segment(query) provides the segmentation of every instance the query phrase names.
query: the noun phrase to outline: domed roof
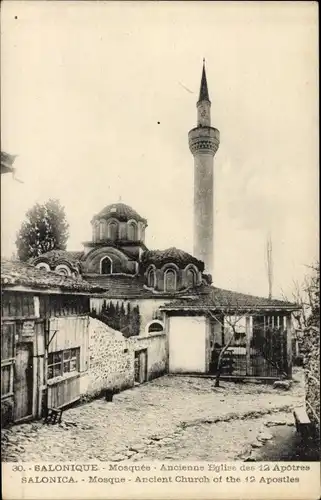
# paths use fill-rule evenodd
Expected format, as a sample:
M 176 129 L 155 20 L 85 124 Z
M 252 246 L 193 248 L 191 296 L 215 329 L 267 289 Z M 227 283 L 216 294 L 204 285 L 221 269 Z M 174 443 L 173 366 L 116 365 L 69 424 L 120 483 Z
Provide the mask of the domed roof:
M 96 215 L 94 216 L 93 220 L 104 218 L 115 218 L 120 221 L 124 221 L 126 222 L 131 219 L 138 221 L 144 222 L 146 225 L 147 220 L 139 215 L 133 208 L 123 203 L 119 202 L 112 204 L 108 205 Z
M 143 253 L 142 258 L 142 265 L 146 268 L 149 264 L 153 263 L 157 267 L 162 266 L 167 263 L 175 263 L 180 267 L 184 267 L 189 264 L 194 264 L 199 270 L 204 271 L 204 263 L 196 258 L 190 254 L 180 249 L 174 248 L 176 247 L 172 247 L 164 250 L 148 250 Z

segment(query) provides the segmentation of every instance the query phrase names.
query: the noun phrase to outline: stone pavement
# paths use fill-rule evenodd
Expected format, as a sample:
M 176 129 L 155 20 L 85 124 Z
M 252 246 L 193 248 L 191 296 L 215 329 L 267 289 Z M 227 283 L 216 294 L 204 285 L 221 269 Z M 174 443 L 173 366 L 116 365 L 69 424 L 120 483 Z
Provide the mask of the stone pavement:
M 268 433 L 269 428 L 264 427 L 268 420 L 275 419 L 293 425 L 292 408 L 303 404 L 304 396 L 301 372 L 297 372 L 290 390 L 273 389 L 272 386 L 260 384 L 221 382 L 221 387 L 214 389 L 214 380 L 206 378 L 165 376 L 143 385 L 125 391 L 115 396 L 112 402 L 106 402 L 103 398 L 64 411 L 62 424 L 44 424 L 40 421 L 16 425 L 2 431 L 2 461 L 80 461 L 98 460 L 102 461 L 145 460 L 206 460 L 225 461 L 237 459 L 247 453 L 250 445 L 256 446 L 257 436 Z

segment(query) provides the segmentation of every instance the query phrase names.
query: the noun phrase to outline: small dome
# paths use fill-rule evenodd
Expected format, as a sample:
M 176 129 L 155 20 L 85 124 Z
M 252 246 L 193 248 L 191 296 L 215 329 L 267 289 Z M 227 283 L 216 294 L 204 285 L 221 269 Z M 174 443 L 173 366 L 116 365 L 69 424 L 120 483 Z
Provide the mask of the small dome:
M 138 222 L 142 222 L 146 224 L 147 220 L 140 216 L 134 209 L 127 205 L 123 203 L 115 203 L 107 206 L 96 215 L 94 216 L 93 220 L 104 218 L 105 219 L 114 218 L 120 221 L 126 222 L 129 220 L 133 219 Z
M 167 263 L 175 263 L 179 268 L 185 267 L 189 264 L 194 264 L 199 270 L 204 271 L 204 263 L 183 250 L 178 249 L 174 247 L 163 250 L 149 250 L 144 252 L 142 256 L 142 266 L 146 268 L 149 264 L 153 263 L 157 267 L 161 267 Z
M 29 262 L 36 266 L 37 264 L 44 263 L 48 263 L 51 269 L 54 269 L 57 265 L 62 264 L 67 264 L 71 269 L 75 270 L 79 270 L 80 262 L 83 256 L 83 252 L 81 251 L 52 250 L 51 250 L 35 258 L 30 259 Z

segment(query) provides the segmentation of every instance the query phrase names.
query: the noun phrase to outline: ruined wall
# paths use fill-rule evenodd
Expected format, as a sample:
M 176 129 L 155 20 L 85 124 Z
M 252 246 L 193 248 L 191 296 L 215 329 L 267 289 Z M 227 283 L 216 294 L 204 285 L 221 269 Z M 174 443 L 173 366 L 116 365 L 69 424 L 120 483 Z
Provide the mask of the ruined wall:
M 301 343 L 301 347 L 303 355 L 303 364 L 305 371 L 306 395 L 306 409 L 310 419 L 314 426 L 316 433 L 319 434 L 320 430 L 320 331 L 319 327 L 312 326 L 306 331 L 302 337 Z

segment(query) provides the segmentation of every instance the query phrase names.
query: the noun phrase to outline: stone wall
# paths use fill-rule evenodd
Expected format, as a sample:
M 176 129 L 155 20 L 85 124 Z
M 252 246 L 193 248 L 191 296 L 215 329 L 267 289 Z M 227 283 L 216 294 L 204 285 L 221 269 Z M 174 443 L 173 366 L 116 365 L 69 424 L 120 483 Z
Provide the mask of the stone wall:
M 304 334 L 301 341 L 301 346 L 303 357 L 303 364 L 305 371 L 306 393 L 306 409 L 310 419 L 314 426 L 316 433 L 319 434 L 320 430 L 320 331 L 319 327 L 310 327 Z
M 133 368 L 127 339 L 123 337 L 121 333 L 113 329 L 96 319 L 90 318 L 89 325 L 88 366 L 86 381 L 81 392 L 93 397 L 99 395 L 103 389 L 110 389 L 120 390 L 133 386 Z
M 101 395 L 103 390 L 108 389 L 118 391 L 134 386 L 134 369 L 135 351 L 143 349 L 147 349 L 148 362 L 147 371 L 147 380 L 150 380 L 165 373 L 167 368 L 167 355 L 166 334 L 162 333 L 154 333 L 147 336 L 139 336 L 126 339 L 122 334 L 96 319 L 90 318 L 89 322 L 88 369 L 86 375 L 82 380 L 81 392 L 83 396 L 94 397 Z

